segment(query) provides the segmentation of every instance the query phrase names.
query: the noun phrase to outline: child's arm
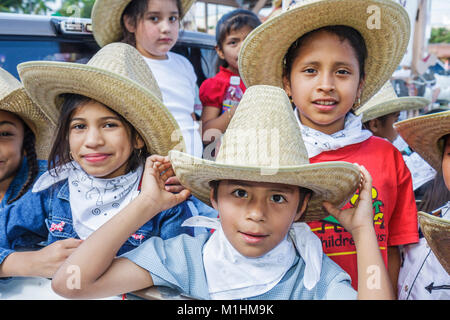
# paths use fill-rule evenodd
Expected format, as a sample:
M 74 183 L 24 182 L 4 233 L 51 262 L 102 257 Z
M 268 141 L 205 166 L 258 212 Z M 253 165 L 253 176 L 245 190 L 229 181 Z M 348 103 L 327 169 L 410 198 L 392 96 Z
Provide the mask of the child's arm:
M 324 202 L 324 206 L 330 214 L 336 218 L 347 231 L 351 233 L 355 243 L 357 254 L 358 282 L 358 299 L 393 299 L 395 298 L 389 276 L 385 266 L 380 252 L 376 235 L 373 225 L 373 214 L 371 193 L 372 185 L 372 179 L 368 171 L 362 166 L 360 166 L 362 176 L 362 180 L 357 207 L 345 210 L 340 210 L 329 203 Z
M 214 136 L 217 141 L 220 132 L 220 134 L 225 132 L 234 113 L 236 108 L 235 107 L 221 114 L 220 115 L 221 109 L 211 106 L 204 106 L 203 109 L 201 118 L 202 124 L 202 140 L 204 144 L 209 144 Z
M 115 258 L 117 252 L 130 235 L 158 213 L 182 202 L 191 194 L 188 190 L 184 190 L 177 194 L 167 192 L 164 187 L 166 179 L 175 174 L 167 159 L 159 156 L 151 156 L 146 163 L 142 184 L 141 193 L 126 207 L 84 241 L 56 272 L 52 282 L 52 286 L 56 293 L 69 298 L 94 298 L 105 297 L 142 289 L 153 285 L 153 281 L 148 271 L 138 266 L 129 260 L 122 258 Z

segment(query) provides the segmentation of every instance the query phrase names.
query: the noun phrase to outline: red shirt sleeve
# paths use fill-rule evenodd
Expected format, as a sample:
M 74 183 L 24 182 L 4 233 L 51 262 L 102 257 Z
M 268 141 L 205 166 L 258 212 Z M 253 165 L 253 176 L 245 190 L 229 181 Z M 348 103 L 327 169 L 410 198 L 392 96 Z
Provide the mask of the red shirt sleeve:
M 412 180 L 410 172 L 405 163 L 400 153 L 395 149 L 394 154 L 397 176 L 397 199 L 392 216 L 389 222 L 389 231 L 388 246 L 395 246 L 419 242 L 418 228 L 417 209 L 412 184 Z
M 220 80 L 215 77 L 205 80 L 200 87 L 199 92 L 199 97 L 201 101 L 203 107 L 209 106 L 216 107 L 220 109 L 222 108 L 223 98 L 227 85 L 225 82 Z

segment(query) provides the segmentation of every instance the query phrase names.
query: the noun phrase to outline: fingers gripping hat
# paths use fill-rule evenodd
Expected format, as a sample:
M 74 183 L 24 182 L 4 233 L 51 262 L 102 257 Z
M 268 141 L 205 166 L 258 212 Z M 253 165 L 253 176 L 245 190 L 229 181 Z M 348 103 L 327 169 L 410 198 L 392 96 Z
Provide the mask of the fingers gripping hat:
M 427 242 L 438 260 L 447 272 L 450 275 L 450 221 L 422 212 L 418 212 L 418 218 L 421 229 Z
M 290 46 L 300 37 L 309 32 L 325 26 L 342 25 L 351 27 L 357 30 L 364 39 L 368 52 L 368 56 L 365 62 L 365 83 L 361 97 L 361 104 L 367 102 L 382 86 L 391 76 L 403 57 L 408 45 L 410 32 L 410 22 L 408 14 L 402 6 L 391 0 L 306 0 L 294 2 L 286 11 L 271 18 L 255 29 L 249 34 L 242 45 L 239 55 L 239 69 L 241 77 L 247 87 L 257 84 L 263 84 L 283 87 L 282 76 L 283 76 L 284 58 Z
M 442 137 L 450 133 L 450 111 L 446 111 L 418 117 L 412 118 L 395 123 L 394 126 L 397 131 L 409 146 L 413 150 L 416 152 L 436 170 L 439 171 L 442 166 L 442 158 L 444 147 Z
M 0 110 L 10 112 L 15 114 L 21 118 L 33 132 L 36 140 L 35 147 L 38 159 L 47 159 L 49 154 L 53 134 L 56 127 L 51 122 L 32 101 L 25 90 L 23 86 L 18 80 L 5 70 L 0 67 Z
M 363 114 L 362 121 L 363 123 L 373 119 L 399 111 L 419 109 L 424 107 L 431 103 L 427 98 L 411 96 L 405 97 L 398 97 L 390 81 L 388 81 L 367 103 L 354 112 L 357 116 Z
M 122 35 L 121 22 L 123 12 L 132 0 L 96 0 L 93 7 L 91 15 L 92 20 L 93 34 L 98 44 L 102 47 L 110 43 L 120 41 Z M 183 15 L 179 17 L 181 20 L 196 0 L 182 0 L 181 3 Z
M 18 65 L 19 74 L 27 91 L 32 99 L 51 120 L 55 125 L 58 121 L 62 99 L 59 95 L 69 93 L 83 95 L 104 104 L 125 118 L 138 132 L 144 140 L 150 154 L 156 154 L 167 155 L 168 151 L 175 147 L 185 151 L 184 141 L 178 124 L 168 109 L 163 105 L 161 92 L 151 71 L 137 50 L 128 44 L 120 43 L 113 43 L 99 50 L 87 64 L 45 61 L 26 62 Z
M 176 174 L 182 184 L 201 200 L 210 205 L 210 189 L 209 182 L 217 180 L 241 180 L 245 181 L 279 183 L 304 187 L 314 191 L 305 216 L 306 221 L 318 220 L 329 215 L 322 208 L 322 202 L 326 200 L 337 206 L 341 206 L 347 203 L 358 187 L 360 179 L 359 169 L 354 165 L 347 162 L 331 162 L 310 164 L 307 152 L 294 114 L 289 100 L 284 90 L 278 87 L 257 85 L 248 88 L 243 97 L 224 135 L 215 161 L 196 158 L 188 154 L 172 150 L 169 155 Z

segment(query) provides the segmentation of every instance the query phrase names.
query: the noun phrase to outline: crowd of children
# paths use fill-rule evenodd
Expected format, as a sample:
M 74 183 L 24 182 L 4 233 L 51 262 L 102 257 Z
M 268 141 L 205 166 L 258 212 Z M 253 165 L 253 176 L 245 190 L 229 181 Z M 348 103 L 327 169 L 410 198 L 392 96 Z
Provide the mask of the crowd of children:
M 194 69 L 187 59 L 170 51 L 176 42 L 182 18 L 194 0 L 96 0 L 92 14 L 94 37 L 102 48 L 85 64 L 33 60 L 17 65 L 21 82 L 0 69 L 0 286 L 17 279 L 51 278 L 49 291 L 65 298 L 116 298 L 120 295 L 154 286 L 168 287 L 197 299 L 450 299 L 450 253 L 447 246 L 450 236 L 450 111 L 398 121 L 399 111 L 427 106 L 428 101 L 419 97 L 398 98 L 388 81 L 403 57 L 409 40 L 410 22 L 406 10 L 393 0 L 321 0 L 287 1 L 263 24 L 253 12 L 239 9 L 224 15 L 216 26 L 216 50 L 222 64 L 215 77 L 205 80 L 198 91 Z M 228 109 L 222 105 L 231 77 L 240 77 L 241 103 Z M 369 24 L 368 6 L 382 6 L 383 12 L 375 26 Z M 201 128 L 194 119 L 194 102 L 198 93 L 203 106 Z M 216 143 L 213 160 L 203 152 L 211 141 Z M 71 286 L 73 266 L 80 276 Z M 426 183 L 426 193 L 419 197 L 416 191 Z M 25 280 L 14 285 L 28 286 Z

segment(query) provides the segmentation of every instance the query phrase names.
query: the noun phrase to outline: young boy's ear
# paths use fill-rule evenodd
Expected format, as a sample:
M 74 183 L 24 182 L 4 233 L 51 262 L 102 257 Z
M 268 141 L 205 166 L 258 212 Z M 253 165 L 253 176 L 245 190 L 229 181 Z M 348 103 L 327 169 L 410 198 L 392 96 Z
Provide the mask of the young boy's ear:
M 286 76 L 283 76 L 283 88 L 288 96 L 289 97 L 293 96 L 292 95 L 290 81 Z
M 311 197 L 312 193 L 307 193 L 304 198 L 303 202 L 294 218 L 294 222 L 298 221 L 302 216 L 305 212 L 307 208 L 309 201 Z
M 220 47 L 216 45 L 215 48 L 217 54 L 221 60 L 225 60 L 225 57 L 222 49 L 218 48 Z
M 380 126 L 380 122 L 377 118 L 375 119 L 369 120 L 367 123 L 367 125 L 369 129 L 372 133 L 377 134 L 379 131 Z
M 210 191 L 210 201 L 213 208 L 218 211 L 218 207 L 217 202 L 214 195 L 214 188 L 211 188 Z

